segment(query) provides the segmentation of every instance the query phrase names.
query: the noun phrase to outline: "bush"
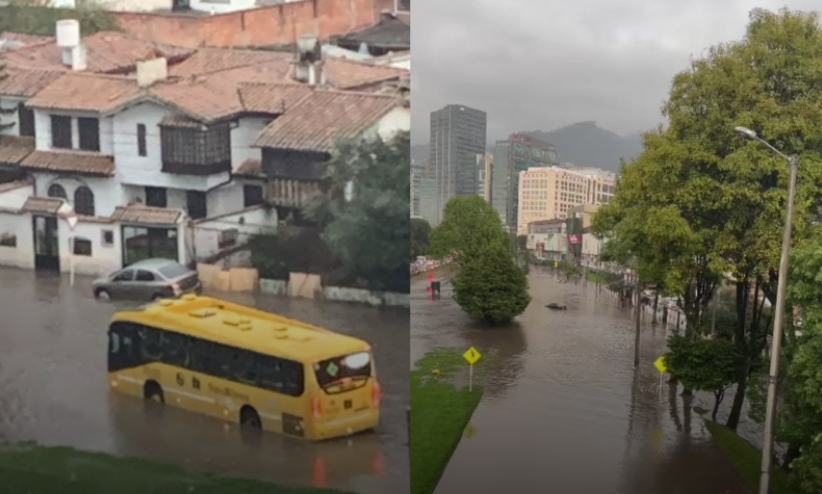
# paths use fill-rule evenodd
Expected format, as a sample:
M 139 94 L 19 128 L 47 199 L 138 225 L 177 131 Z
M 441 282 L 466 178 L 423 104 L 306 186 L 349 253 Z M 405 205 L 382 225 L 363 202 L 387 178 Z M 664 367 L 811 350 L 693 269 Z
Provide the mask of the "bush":
M 114 17 L 107 11 L 95 5 L 83 6 L 75 9 L 35 6 L 20 0 L 11 0 L 4 6 L 0 7 L 0 32 L 11 31 L 35 35 L 54 36 L 56 21 L 63 19 L 75 19 L 79 21 L 82 35 L 86 36 L 101 31 L 118 31 L 119 27 Z

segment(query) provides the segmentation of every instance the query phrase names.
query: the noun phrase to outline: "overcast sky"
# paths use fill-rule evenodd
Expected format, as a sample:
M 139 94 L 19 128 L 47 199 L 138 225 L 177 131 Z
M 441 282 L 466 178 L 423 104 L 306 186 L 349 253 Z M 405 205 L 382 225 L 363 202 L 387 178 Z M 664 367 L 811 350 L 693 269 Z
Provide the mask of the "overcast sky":
M 416 0 L 413 10 L 412 36 L 413 72 L 412 143 L 428 143 L 430 112 L 450 103 L 467 105 L 488 112 L 488 141 L 499 139 L 519 130 L 550 130 L 581 121 L 594 120 L 602 127 L 623 135 L 649 129 L 661 121 L 659 109 L 668 92 L 672 76 L 687 67 L 689 59 L 715 43 L 742 38 L 750 10 L 759 6 L 773 11 L 787 4 L 785 0 L 575 0 Z M 808 10 L 821 4 L 815 0 L 788 0 L 787 5 L 793 10 Z

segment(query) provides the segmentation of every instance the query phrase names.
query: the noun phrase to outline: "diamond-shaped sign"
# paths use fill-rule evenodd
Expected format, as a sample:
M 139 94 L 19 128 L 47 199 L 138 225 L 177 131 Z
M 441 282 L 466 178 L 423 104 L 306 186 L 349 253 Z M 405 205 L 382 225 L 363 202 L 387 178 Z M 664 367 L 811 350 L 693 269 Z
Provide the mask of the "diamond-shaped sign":
M 73 231 L 78 221 L 78 217 L 75 215 L 71 215 L 66 217 L 66 221 L 71 231 Z
M 665 363 L 665 359 L 664 356 L 660 356 L 653 364 L 656 369 L 662 374 L 666 373 L 667 371 L 667 367 Z
M 339 368 L 337 365 L 332 362 L 327 366 L 326 371 L 329 375 L 333 377 L 337 375 Z
M 480 359 L 481 355 L 474 347 L 470 347 L 463 355 L 464 359 L 471 365 L 473 365 Z

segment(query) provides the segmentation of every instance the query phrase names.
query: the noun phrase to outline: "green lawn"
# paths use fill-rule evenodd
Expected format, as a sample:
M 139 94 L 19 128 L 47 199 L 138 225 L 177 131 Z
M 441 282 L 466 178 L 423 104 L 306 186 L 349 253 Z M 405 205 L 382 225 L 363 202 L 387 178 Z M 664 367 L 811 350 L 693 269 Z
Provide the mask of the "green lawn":
M 416 363 L 416 367 L 411 374 L 411 393 L 412 413 L 411 428 L 411 494 L 429 494 L 433 492 L 461 438 L 468 423 L 482 396 L 482 389 L 476 383 L 470 393 L 466 385 L 463 389 L 456 389 L 452 381 L 456 373 L 468 365 L 462 357 L 463 349 L 438 349 L 428 354 Z M 475 369 L 475 379 L 484 362 L 481 359 Z M 435 369 L 440 371 L 439 377 L 432 374 Z
M 104 454 L 81 451 L 66 447 L 25 446 L 8 449 L 0 452 L 0 491 L 4 494 L 234 494 L 351 494 L 335 490 L 279 486 L 255 480 L 224 477 L 189 471 L 173 465 L 135 458 L 120 458 Z
M 720 447 L 726 452 L 739 473 L 752 491 L 757 492 L 759 484 L 760 472 L 761 452 L 744 439 L 725 427 L 710 421 L 706 421 L 706 426 Z M 790 488 L 787 473 L 781 468 L 774 465 L 771 472 L 770 494 L 794 494 L 794 491 Z

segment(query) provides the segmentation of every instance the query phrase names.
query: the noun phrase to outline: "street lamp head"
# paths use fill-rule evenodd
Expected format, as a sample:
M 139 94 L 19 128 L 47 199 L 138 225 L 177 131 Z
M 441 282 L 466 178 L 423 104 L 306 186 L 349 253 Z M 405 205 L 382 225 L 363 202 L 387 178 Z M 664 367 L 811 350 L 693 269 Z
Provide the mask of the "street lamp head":
M 734 130 L 739 134 L 744 137 L 750 139 L 755 139 L 758 137 L 757 136 L 756 132 L 746 127 L 741 126 L 737 126 Z

